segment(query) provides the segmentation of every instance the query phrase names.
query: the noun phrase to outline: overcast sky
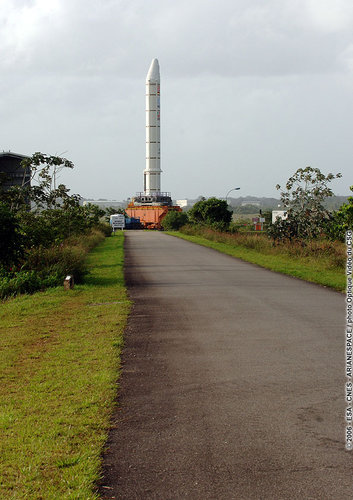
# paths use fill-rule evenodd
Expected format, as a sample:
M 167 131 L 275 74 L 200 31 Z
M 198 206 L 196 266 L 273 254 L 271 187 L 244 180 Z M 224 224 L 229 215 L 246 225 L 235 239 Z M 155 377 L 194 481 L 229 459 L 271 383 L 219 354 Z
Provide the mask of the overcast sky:
M 332 182 L 334 194 L 347 195 L 353 182 L 353 1 L 347 0 L 0 0 L 0 114 L 0 150 L 29 154 L 39 151 L 49 154 L 62 154 L 75 163 L 75 169 L 62 174 L 61 179 L 72 191 L 88 198 L 126 199 L 143 189 L 143 171 L 145 167 L 145 80 L 152 58 L 158 58 L 161 70 L 161 142 L 162 190 L 172 192 L 173 198 L 195 198 L 200 195 L 224 197 L 233 186 L 242 188 L 236 195 L 279 196 L 274 185 L 283 183 L 300 167 L 311 166 L 320 168 L 323 173 L 342 172 L 343 178 Z

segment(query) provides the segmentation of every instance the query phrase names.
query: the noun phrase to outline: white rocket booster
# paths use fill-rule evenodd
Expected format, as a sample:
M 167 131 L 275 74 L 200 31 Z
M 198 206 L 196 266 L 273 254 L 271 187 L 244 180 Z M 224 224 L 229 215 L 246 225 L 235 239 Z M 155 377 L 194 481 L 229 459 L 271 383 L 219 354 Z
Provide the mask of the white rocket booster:
M 146 195 L 158 195 L 161 190 L 161 185 L 160 178 L 161 174 L 160 161 L 160 77 L 159 64 L 157 59 L 153 59 L 148 72 L 146 80 L 146 167 L 144 171 L 144 191 Z

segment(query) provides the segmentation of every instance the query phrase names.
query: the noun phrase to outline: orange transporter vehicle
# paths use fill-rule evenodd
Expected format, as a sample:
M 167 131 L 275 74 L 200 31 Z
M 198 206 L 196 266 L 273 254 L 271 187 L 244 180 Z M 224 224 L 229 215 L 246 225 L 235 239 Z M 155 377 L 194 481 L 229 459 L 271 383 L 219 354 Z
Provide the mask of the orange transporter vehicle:
M 159 193 L 158 196 L 154 195 L 147 195 L 139 192 L 126 209 L 126 212 L 129 217 L 139 218 L 141 224 L 144 229 L 162 229 L 161 223 L 163 219 L 169 211 L 175 211 L 182 212 L 181 208 L 178 206 L 173 206 L 170 197 L 170 193 Z

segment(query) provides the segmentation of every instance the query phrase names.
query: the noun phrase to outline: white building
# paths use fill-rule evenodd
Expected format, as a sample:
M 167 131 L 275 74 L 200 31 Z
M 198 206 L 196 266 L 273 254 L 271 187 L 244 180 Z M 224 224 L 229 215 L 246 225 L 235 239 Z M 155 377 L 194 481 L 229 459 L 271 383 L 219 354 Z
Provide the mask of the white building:
M 181 207 L 182 208 L 187 206 L 188 205 L 188 201 L 187 199 L 183 199 L 181 200 L 176 200 L 176 205 Z

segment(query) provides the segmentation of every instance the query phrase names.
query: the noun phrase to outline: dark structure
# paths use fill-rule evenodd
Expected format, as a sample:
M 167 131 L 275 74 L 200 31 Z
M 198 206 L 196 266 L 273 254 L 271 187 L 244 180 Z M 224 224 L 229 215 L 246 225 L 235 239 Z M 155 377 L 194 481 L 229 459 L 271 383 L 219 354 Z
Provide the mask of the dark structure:
M 9 151 L 0 153 L 0 189 L 6 191 L 13 186 L 28 186 L 30 183 L 30 169 L 25 170 L 21 165 L 21 161 L 29 157 L 27 156 L 15 153 Z

